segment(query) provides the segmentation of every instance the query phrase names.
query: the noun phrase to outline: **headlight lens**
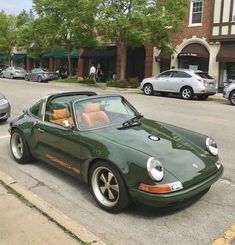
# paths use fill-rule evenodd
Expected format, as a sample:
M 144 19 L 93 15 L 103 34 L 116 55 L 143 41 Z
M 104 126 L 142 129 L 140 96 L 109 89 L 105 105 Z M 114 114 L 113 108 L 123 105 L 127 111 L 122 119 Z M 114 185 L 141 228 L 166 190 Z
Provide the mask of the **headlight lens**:
M 206 140 L 206 145 L 207 149 L 212 155 L 217 156 L 218 154 L 218 148 L 216 143 L 213 139 L 208 137 Z
M 8 102 L 7 99 L 3 98 L 4 99 L 0 99 L 0 105 L 4 105 L 9 103 Z
M 150 157 L 147 162 L 147 170 L 151 178 L 155 181 L 161 181 L 163 178 L 164 174 L 164 170 L 162 165 L 161 162 L 152 157 Z

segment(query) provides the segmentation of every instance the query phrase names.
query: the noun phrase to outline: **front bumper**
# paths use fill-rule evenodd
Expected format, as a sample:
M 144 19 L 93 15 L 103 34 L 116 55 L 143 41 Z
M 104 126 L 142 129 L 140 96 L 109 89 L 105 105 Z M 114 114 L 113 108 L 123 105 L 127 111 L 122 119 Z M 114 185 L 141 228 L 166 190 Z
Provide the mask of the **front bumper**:
M 0 106 L 0 120 L 5 120 L 9 118 L 10 116 L 10 114 L 11 108 L 9 104 L 5 104 L 7 105 Z
M 207 189 L 221 177 L 223 173 L 223 166 L 221 165 L 220 169 L 213 175 L 198 184 L 186 189 L 164 194 L 154 194 L 146 192 L 136 189 L 132 189 L 130 190 L 130 194 L 132 198 L 135 202 L 154 207 L 168 207 L 177 205 L 180 203 L 182 203 L 187 200 L 191 199 Z

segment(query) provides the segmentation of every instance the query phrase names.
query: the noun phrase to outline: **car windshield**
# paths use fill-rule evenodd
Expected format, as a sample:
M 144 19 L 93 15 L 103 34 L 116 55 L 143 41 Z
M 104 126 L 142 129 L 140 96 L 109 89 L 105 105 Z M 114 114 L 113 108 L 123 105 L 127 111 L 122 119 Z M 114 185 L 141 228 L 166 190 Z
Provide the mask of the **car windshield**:
M 201 77 L 201 78 L 208 79 L 214 79 L 212 77 L 205 72 L 196 72 L 195 74 Z
M 114 125 L 121 125 L 126 121 L 131 119 L 139 114 L 137 110 L 126 101 L 123 97 L 117 96 L 110 96 L 108 97 L 104 97 L 84 99 L 85 100 L 76 101 L 74 105 L 75 113 L 79 129 L 83 130 L 92 129 Z

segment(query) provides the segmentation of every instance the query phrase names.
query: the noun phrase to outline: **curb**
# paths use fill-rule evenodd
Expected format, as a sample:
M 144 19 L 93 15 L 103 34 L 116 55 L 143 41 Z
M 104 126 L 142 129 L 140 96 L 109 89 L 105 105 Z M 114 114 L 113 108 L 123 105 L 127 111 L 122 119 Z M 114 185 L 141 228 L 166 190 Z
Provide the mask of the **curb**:
M 0 179 L 8 188 L 13 190 L 17 195 L 22 197 L 29 203 L 32 208 L 32 206 L 38 211 L 46 216 L 64 230 L 65 230 L 73 237 L 78 239 L 81 243 L 90 244 L 103 245 L 107 245 L 103 241 L 78 223 L 64 214 L 59 210 L 32 192 L 28 190 L 11 177 L 8 175 L 0 171 Z

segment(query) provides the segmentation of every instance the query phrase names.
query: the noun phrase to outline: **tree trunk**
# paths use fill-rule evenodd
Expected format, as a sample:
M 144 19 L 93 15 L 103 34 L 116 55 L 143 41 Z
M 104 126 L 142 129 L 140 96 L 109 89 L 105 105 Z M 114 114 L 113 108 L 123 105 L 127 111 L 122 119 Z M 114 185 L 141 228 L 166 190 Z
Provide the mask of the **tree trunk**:
M 71 50 L 68 50 L 68 57 L 67 55 L 68 61 L 68 75 L 71 76 L 72 76 L 71 63 Z
M 120 80 L 125 80 L 126 76 L 126 56 L 127 46 L 125 42 L 120 42 L 118 43 L 118 47 L 119 63 L 120 67 L 119 71 L 119 75 L 118 73 L 117 76 Z

